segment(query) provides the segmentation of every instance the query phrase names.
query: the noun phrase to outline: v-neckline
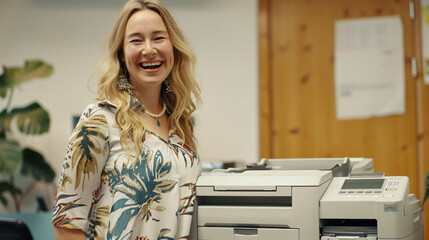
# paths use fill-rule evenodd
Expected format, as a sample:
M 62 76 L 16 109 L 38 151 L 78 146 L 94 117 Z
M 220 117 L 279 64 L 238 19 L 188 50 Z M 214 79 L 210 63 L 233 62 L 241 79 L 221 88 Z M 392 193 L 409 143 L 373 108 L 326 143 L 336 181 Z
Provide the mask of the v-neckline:
M 167 140 L 161 137 L 160 135 L 153 131 L 149 129 L 146 129 L 145 131 L 150 134 L 156 137 L 162 141 L 167 144 L 171 144 L 170 141 L 170 137 L 173 135 L 175 131 L 172 129 L 171 128 L 168 132 L 168 135 Z

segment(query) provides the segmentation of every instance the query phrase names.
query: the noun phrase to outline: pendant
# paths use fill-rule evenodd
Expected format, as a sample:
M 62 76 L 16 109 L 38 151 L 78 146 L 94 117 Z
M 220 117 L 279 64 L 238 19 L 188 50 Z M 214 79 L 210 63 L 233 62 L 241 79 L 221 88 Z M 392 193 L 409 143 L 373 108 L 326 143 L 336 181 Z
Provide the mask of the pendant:
M 160 124 L 160 123 L 158 119 L 156 119 L 156 124 L 159 128 Z

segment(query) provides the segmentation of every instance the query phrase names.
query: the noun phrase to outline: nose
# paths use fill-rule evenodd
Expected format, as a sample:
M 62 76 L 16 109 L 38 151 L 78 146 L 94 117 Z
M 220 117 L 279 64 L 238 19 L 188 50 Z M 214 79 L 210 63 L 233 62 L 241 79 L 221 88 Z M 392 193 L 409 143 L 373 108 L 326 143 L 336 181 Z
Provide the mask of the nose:
M 145 56 L 150 57 L 155 55 L 157 51 L 156 50 L 156 49 L 153 44 L 149 41 L 147 41 L 144 45 L 143 49 L 142 50 L 142 54 Z

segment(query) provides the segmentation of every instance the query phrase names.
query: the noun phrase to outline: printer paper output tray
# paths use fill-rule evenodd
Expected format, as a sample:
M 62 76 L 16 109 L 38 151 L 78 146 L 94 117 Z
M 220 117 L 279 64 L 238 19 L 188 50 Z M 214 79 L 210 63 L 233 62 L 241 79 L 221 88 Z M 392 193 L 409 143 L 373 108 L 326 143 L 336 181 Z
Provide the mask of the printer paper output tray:
M 375 226 L 363 226 L 359 227 L 349 226 L 328 226 L 324 228 L 323 228 L 321 240 L 373 240 L 377 240 L 377 227 Z

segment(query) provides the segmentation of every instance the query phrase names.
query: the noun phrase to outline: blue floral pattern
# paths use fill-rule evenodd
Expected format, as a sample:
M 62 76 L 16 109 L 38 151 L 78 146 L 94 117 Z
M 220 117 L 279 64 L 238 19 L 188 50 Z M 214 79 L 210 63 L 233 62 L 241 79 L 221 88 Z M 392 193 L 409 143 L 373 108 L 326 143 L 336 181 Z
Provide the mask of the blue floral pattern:
M 79 229 L 85 232 L 88 239 L 130 239 L 134 240 L 175 239 L 188 239 L 191 224 L 195 198 L 195 183 L 201 171 L 198 156 L 192 152 L 179 136 L 171 132 L 167 143 L 155 134 L 148 131 L 145 135 L 142 145 L 143 152 L 136 158 L 132 152 L 123 150 L 119 142 L 120 130 L 116 125 L 114 118 L 114 106 L 106 102 L 97 102 L 89 105 L 82 115 L 80 120 L 70 139 L 59 182 L 53 221 L 55 226 L 73 229 Z

